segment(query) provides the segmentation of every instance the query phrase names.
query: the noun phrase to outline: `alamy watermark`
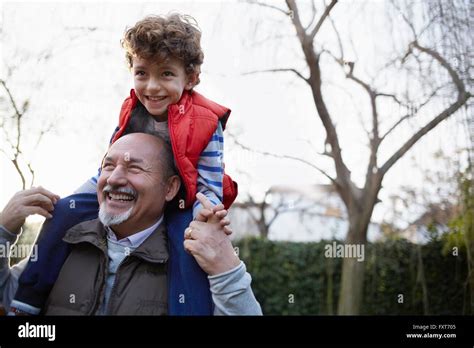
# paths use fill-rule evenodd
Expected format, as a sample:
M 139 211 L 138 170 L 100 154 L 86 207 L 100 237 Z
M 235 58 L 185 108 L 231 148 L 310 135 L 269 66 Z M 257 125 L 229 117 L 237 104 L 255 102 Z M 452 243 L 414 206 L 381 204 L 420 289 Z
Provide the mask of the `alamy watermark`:
M 36 262 L 38 258 L 38 245 L 31 246 L 30 244 L 17 244 L 11 245 L 9 241 L 4 244 L 0 244 L 0 258 L 21 258 L 21 259 L 25 258 L 30 257 L 30 261 Z
M 23 325 L 19 325 L 18 330 L 18 337 L 23 338 L 46 338 L 50 341 L 55 341 L 55 324 L 47 325 L 43 325 L 31 324 L 27 322 Z
M 334 242 L 331 244 L 325 244 L 325 252 L 324 254 L 326 258 L 356 258 L 358 262 L 363 262 L 365 258 L 365 244 L 339 244 Z

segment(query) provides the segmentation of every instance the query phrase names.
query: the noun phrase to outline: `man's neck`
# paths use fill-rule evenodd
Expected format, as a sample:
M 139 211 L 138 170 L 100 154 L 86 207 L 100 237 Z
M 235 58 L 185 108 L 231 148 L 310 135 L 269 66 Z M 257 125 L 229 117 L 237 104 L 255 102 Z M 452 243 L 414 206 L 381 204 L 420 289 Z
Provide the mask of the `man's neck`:
M 117 240 L 120 240 L 126 238 L 130 236 L 144 231 L 156 225 L 162 220 L 163 216 L 162 214 L 156 221 L 155 221 L 151 223 L 144 226 L 140 226 L 138 229 L 134 226 L 130 226 L 125 222 L 121 224 L 112 226 L 108 227 L 113 231 L 117 238 Z

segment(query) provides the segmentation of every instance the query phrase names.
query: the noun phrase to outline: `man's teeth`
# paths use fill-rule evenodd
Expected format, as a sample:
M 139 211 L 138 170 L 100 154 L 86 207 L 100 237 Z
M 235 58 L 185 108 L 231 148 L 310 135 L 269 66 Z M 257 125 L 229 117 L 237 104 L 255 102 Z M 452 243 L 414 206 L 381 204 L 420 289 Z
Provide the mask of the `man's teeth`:
M 117 194 L 109 193 L 109 198 L 115 200 L 130 201 L 134 200 L 134 197 L 129 195 L 121 194 Z

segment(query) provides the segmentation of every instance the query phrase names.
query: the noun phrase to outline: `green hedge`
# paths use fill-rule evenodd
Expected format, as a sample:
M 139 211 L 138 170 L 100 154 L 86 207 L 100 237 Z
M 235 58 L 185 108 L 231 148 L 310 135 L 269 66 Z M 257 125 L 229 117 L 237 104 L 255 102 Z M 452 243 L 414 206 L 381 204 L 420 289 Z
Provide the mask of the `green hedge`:
M 434 314 L 469 314 L 469 292 L 467 286 L 467 263 L 464 249 L 460 249 L 458 257 L 443 252 L 443 242 L 435 240 L 421 247 L 402 239 L 393 241 L 370 243 L 365 248 L 365 266 L 364 301 L 361 314 L 373 315 L 378 314 L 395 315 L 402 314 L 411 315 Z M 342 258 L 325 258 L 324 253 L 324 246 L 334 241 L 323 241 L 312 243 L 278 242 L 253 238 L 238 241 L 239 255 L 245 262 L 253 280 L 252 287 L 266 315 L 329 315 L 337 313 L 337 306 Z M 402 294 L 404 303 L 400 302 Z

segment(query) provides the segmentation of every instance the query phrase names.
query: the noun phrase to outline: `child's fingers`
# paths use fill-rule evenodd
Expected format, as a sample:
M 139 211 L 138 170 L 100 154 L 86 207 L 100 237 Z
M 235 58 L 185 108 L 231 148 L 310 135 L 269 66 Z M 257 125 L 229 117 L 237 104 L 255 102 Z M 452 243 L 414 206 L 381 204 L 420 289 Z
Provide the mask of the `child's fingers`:
M 220 225 L 224 227 L 225 226 L 230 225 L 230 220 L 227 218 L 222 219 L 220 221 Z
M 216 212 L 224 210 L 225 208 L 223 204 L 219 204 L 215 206 L 212 209 L 215 214 Z
M 212 211 L 213 210 L 213 206 L 212 204 L 205 195 L 200 192 L 199 191 L 196 195 L 196 198 L 199 200 L 203 207 Z
M 224 227 L 223 229 L 226 234 L 227 235 L 231 235 L 233 233 L 232 229 L 228 226 L 224 226 Z
M 222 219 L 227 216 L 228 212 L 227 210 L 219 210 L 221 211 L 215 212 L 215 214 L 218 218 Z
M 206 222 L 213 214 L 211 210 L 203 208 L 202 210 L 201 208 L 197 215 L 195 219 L 197 221 Z

